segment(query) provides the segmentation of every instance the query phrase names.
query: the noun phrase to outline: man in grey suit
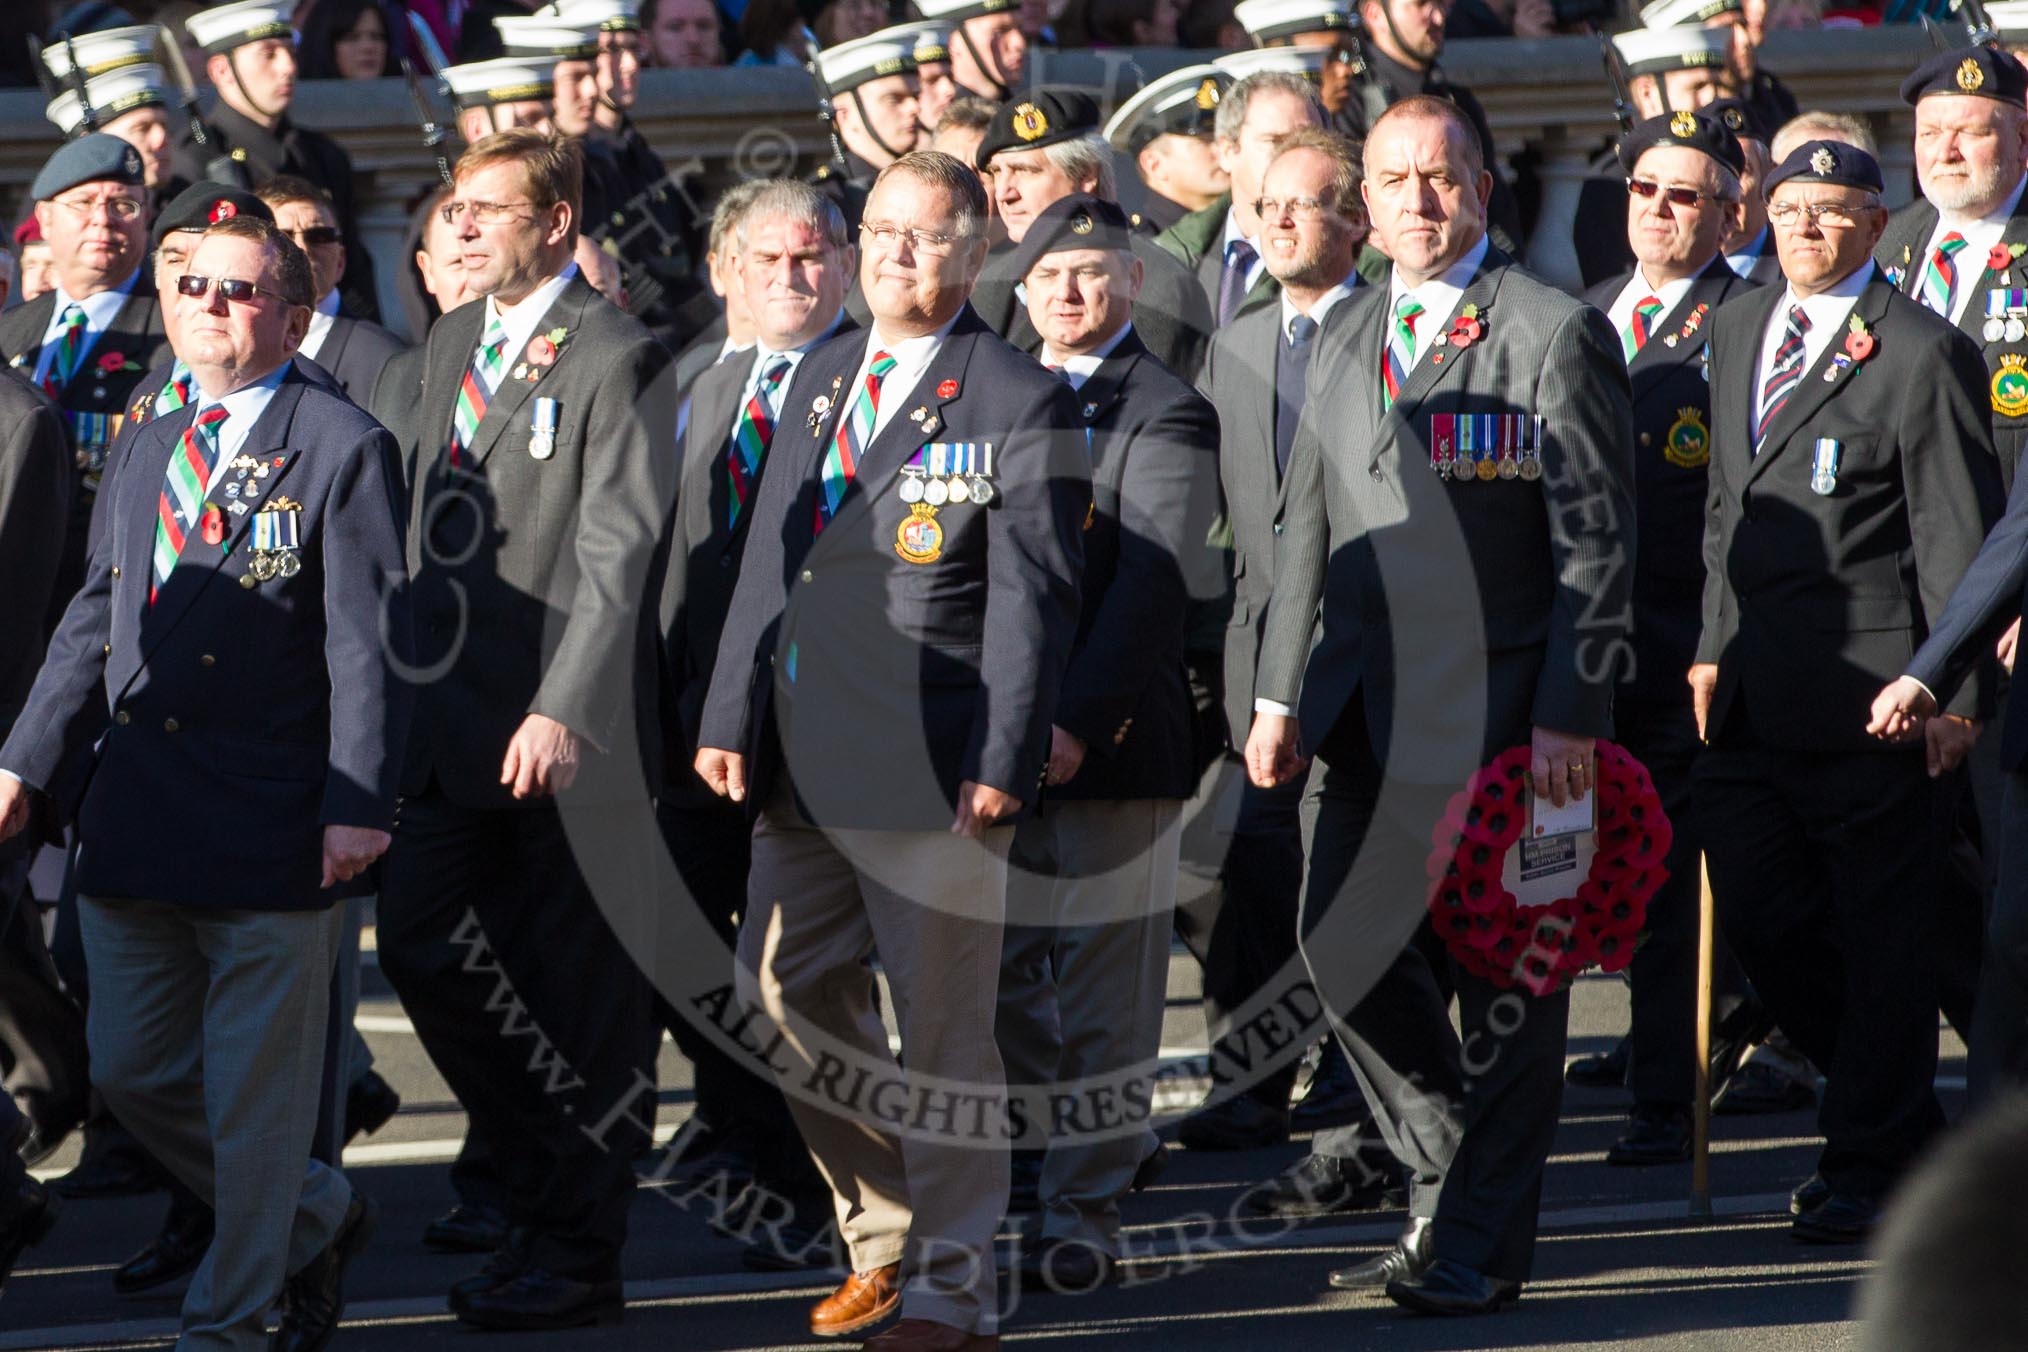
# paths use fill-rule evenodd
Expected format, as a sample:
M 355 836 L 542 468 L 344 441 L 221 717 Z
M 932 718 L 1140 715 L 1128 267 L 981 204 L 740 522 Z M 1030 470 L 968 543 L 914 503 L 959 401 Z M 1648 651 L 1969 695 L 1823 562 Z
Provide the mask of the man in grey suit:
M 1263 788 L 1290 780 L 1315 755 L 1303 820 L 1309 854 L 1302 950 L 1392 1150 L 1412 1174 L 1409 1225 L 1395 1249 L 1371 1263 L 1331 1275 L 1335 1286 L 1378 1286 L 1409 1309 L 1454 1314 L 1490 1312 L 1514 1301 L 1530 1271 L 1542 1176 L 1558 1118 L 1568 995 L 1518 982 L 1509 992 L 1470 971 L 1454 970 L 1464 1036 L 1453 1032 L 1434 966 L 1412 940 L 1425 925 L 1431 833 L 1450 796 L 1494 754 L 1529 745 L 1536 797 L 1559 808 L 1588 789 L 1593 739 L 1609 734 L 1612 690 L 1625 650 L 1633 538 L 1631 397 L 1618 343 L 1602 315 L 1530 278 L 1485 239 L 1490 182 L 1471 121 L 1446 101 L 1417 95 L 1376 119 L 1365 148 L 1364 194 L 1379 247 L 1395 261 L 1387 284 L 1358 292 L 1333 314 L 1309 373 L 1309 393 L 1290 463 L 1282 552 L 1263 642 L 1247 765 Z M 1452 432 L 1465 417 L 1480 420 L 1470 450 Z
M 334 206 L 325 191 L 306 180 L 282 174 L 260 185 L 257 196 L 268 205 L 281 229 L 295 241 L 311 262 L 316 292 L 313 314 L 301 355 L 323 367 L 352 401 L 363 406 L 371 400 L 381 368 L 404 347 L 397 337 L 376 323 L 339 314 L 340 285 L 347 271 L 346 246 Z

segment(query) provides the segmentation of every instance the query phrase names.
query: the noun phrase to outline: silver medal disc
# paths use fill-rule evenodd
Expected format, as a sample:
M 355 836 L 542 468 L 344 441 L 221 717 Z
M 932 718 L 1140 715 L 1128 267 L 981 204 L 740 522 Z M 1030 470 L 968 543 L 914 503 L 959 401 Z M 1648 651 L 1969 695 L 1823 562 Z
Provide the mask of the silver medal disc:
M 1523 480 L 1532 481 L 1538 480 L 1542 473 L 1541 463 L 1538 457 L 1531 456 L 1519 462 L 1518 473 Z
M 2009 318 L 2006 322 L 2003 335 L 2006 342 L 2017 343 L 2022 341 L 2024 337 L 2028 337 L 2028 323 L 2024 323 L 2023 319 L 2017 316 Z
M 1819 495 L 1828 496 L 1834 491 L 1836 482 L 1834 475 L 1827 472 L 1819 471 L 1812 474 L 1810 482 L 1810 486 L 1813 492 Z
M 1994 317 L 1986 320 L 1981 329 L 1983 340 L 1989 343 L 2002 341 L 2005 331 L 2005 321 L 1998 317 Z
M 545 461 L 553 456 L 555 447 L 553 434 L 538 431 L 531 434 L 528 450 L 531 457 L 539 461 Z
M 989 480 L 981 476 L 974 476 L 968 482 L 971 500 L 980 505 L 986 505 L 992 501 L 997 491 Z
M 301 560 L 295 551 L 280 551 L 276 560 L 275 567 L 276 575 L 282 578 L 291 578 L 301 571 Z
M 918 475 L 904 475 L 898 494 L 902 501 L 911 505 L 922 501 L 924 497 L 924 483 Z
M 1503 480 L 1513 480 L 1519 475 L 1519 467 L 1513 456 L 1503 456 L 1498 463 L 1498 475 Z
M 949 491 L 943 479 L 929 478 L 923 489 L 923 501 L 932 506 L 941 506 L 949 500 Z

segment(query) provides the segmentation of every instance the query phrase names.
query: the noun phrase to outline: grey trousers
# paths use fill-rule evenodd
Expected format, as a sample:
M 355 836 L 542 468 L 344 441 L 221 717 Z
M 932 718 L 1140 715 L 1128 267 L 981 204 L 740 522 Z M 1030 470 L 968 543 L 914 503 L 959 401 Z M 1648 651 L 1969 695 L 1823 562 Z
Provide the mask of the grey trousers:
M 768 1054 L 812 1157 L 833 1191 L 837 1220 L 855 1271 L 901 1263 L 902 1314 L 984 1334 L 997 1330 L 995 1236 L 1009 1192 L 1009 1158 L 1003 1131 L 1005 1079 L 992 1033 L 1012 827 L 992 828 L 979 841 L 940 831 L 822 830 L 805 821 L 785 784 L 761 813 L 754 832 L 748 911 L 740 931 L 736 977 L 740 997 L 781 1031 Z M 863 963 L 876 949 L 888 980 L 907 1070 L 896 1065 Z
M 165 1167 L 217 1211 L 217 1233 L 186 1294 L 178 1352 L 253 1352 L 266 1346 L 266 1315 L 288 1277 L 330 1244 L 353 1197 L 342 1174 L 311 1159 L 333 973 L 344 907 L 308 912 L 208 911 L 156 902 L 79 897 L 79 920 L 94 987 L 87 1028 L 95 1081 L 114 1113 Z
M 1045 1238 L 1086 1242 L 1116 1257 L 1120 1256 L 1120 1203 L 1143 1159 L 1156 1147 L 1149 1121 L 1162 1026 L 1180 847 L 1181 802 L 1166 800 L 1059 802 L 1018 826 L 1010 859 L 1007 936 L 1002 960 L 996 1032 L 1012 1092 L 1025 1087 L 1029 1123 L 1049 1138 L 1038 1190 Z

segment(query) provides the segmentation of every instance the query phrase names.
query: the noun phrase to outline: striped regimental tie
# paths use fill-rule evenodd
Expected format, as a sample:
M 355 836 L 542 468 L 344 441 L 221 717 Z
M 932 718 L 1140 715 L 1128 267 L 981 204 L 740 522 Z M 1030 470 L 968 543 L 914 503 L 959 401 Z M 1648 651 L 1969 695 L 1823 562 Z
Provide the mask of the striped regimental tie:
M 221 404 L 201 409 L 184 432 L 171 456 L 158 504 L 158 519 L 152 557 L 151 605 L 169 578 L 190 534 L 198 528 L 206 494 L 219 454 L 219 427 L 229 415 Z
M 783 385 L 790 369 L 788 357 L 777 355 L 768 362 L 746 403 L 727 452 L 728 479 L 731 488 L 728 527 L 735 526 L 751 500 L 764 458 L 769 448 L 778 415 Z
M 52 361 L 42 385 L 44 392 L 52 398 L 59 398 L 78 368 L 83 354 L 85 328 L 88 322 L 86 313 L 81 305 L 73 304 L 65 310 L 62 320 L 64 326 Z
M 491 395 L 497 388 L 504 366 L 503 356 L 506 339 L 504 328 L 496 315 L 490 320 L 458 391 L 455 406 L 449 452 L 450 465 L 454 468 L 460 467 L 482 420 Z
M 848 417 L 844 418 L 824 458 L 813 533 L 820 533 L 836 513 L 855 475 L 859 457 L 873 434 L 882 382 L 898 362 L 886 351 L 875 352 L 864 384 Z
M 1637 302 L 1633 309 L 1627 330 L 1622 333 L 1624 358 L 1630 363 L 1648 341 L 1654 321 L 1661 314 L 1663 307 L 1661 300 L 1651 295 Z
M 1943 236 L 1924 263 L 1919 288 L 1919 297 L 1923 304 L 1939 315 L 1949 319 L 1951 314 L 1958 273 L 1954 258 L 1968 243 L 1958 231 L 1950 231 Z
M 1415 363 L 1416 353 L 1415 321 L 1425 312 L 1423 306 L 1412 296 L 1404 295 L 1397 301 L 1383 360 L 1383 411 L 1391 408 Z
M 1803 378 L 1805 362 L 1804 336 L 1812 326 L 1809 318 L 1799 306 L 1789 306 L 1784 335 L 1762 393 L 1760 410 L 1755 427 L 1754 449 L 1756 454 L 1773 421 Z

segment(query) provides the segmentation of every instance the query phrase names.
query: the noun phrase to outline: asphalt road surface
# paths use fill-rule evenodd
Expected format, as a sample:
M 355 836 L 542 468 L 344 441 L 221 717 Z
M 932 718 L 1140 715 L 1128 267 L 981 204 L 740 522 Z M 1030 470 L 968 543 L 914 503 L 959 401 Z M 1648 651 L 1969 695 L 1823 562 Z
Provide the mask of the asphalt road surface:
M 1399 1212 L 1341 1216 L 1294 1226 L 1230 1223 L 1241 1190 L 1299 1158 L 1304 1144 L 1244 1153 L 1198 1154 L 1180 1150 L 1157 1186 L 1128 1200 L 1128 1282 L 1089 1297 L 1031 1296 L 1005 1319 L 1005 1341 L 1038 1350 L 1155 1347 L 1180 1350 L 1585 1348 L 1825 1350 L 1855 1345 L 1851 1311 L 1868 1263 L 1857 1249 L 1799 1247 L 1787 1233 L 1786 1192 L 1810 1171 L 1816 1146 L 1812 1113 L 1715 1118 L 1711 1218 L 1688 1218 L 1689 1165 L 1626 1171 L 1601 1162 L 1626 1109 L 1618 1093 L 1569 1090 L 1545 1194 L 1535 1277 L 1518 1307 L 1492 1318 L 1445 1322 L 1408 1316 L 1383 1299 L 1330 1291 L 1325 1273 L 1379 1251 L 1400 1228 Z M 347 1319 L 334 1347 L 406 1352 L 412 1349 L 703 1352 L 840 1346 L 808 1337 L 804 1312 L 831 1284 L 821 1273 L 759 1274 L 742 1270 L 738 1247 L 706 1228 L 715 1195 L 678 1196 L 645 1182 L 635 1205 L 626 1269 L 630 1302 L 625 1322 L 613 1328 L 552 1334 L 484 1334 L 462 1328 L 446 1311 L 442 1293 L 477 1261 L 423 1250 L 420 1230 L 452 1201 L 445 1171 L 464 1121 L 374 968 L 368 967 L 361 1025 L 384 1073 L 405 1100 L 397 1119 L 347 1152 L 349 1176 L 383 1207 L 378 1236 L 349 1275 Z M 181 1289 L 121 1299 L 110 1288 L 112 1270 L 152 1235 L 166 1204 L 159 1197 L 69 1203 L 54 1234 L 25 1256 L 0 1301 L 0 1349 L 155 1348 L 173 1343 Z M 1580 983 L 1573 1002 L 1570 1055 L 1603 1049 L 1625 1024 L 1626 987 L 1596 974 Z M 1194 964 L 1180 951 L 1173 962 L 1167 1051 L 1204 1046 Z M 688 1066 L 664 1044 L 660 1125 L 666 1136 L 690 1113 Z M 1947 1032 L 1939 1084 L 1953 1116 L 1962 1106 L 1963 1048 Z M 74 1142 L 41 1173 L 62 1173 L 74 1157 Z

